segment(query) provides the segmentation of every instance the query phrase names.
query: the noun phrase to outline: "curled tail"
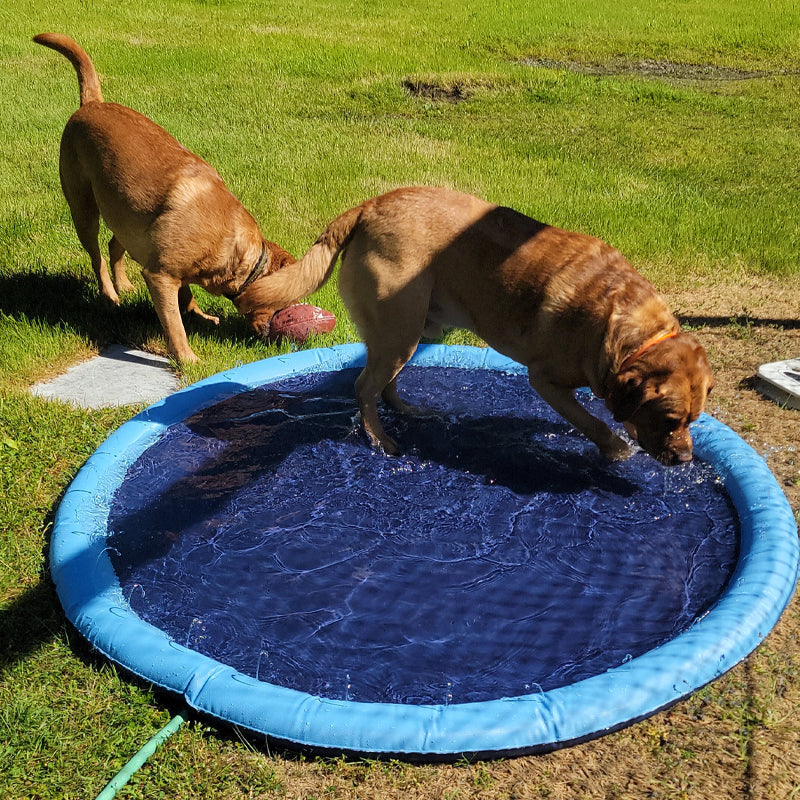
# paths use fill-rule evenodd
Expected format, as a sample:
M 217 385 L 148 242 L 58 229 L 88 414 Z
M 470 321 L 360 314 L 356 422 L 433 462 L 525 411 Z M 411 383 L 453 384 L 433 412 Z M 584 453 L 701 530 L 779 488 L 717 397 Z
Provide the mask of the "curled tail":
M 357 206 L 345 212 L 332 221 L 302 258 L 258 279 L 234 300 L 240 313 L 245 314 L 264 308 L 273 309 L 282 309 L 308 296 L 321 287 L 332 274 L 337 258 L 349 241 L 356 228 L 362 213 L 362 206 Z
M 72 64 L 76 71 L 78 79 L 80 96 L 80 106 L 90 102 L 104 102 L 97 73 L 88 55 L 79 44 L 66 35 L 54 33 L 42 33 L 34 36 L 33 41 L 50 48 L 64 55 Z

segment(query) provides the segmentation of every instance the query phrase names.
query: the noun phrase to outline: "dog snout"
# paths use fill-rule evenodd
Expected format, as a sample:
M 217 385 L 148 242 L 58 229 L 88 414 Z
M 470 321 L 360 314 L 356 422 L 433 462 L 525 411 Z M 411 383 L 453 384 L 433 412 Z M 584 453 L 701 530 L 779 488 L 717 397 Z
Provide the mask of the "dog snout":
M 676 436 L 671 436 L 663 446 L 660 454 L 655 457 L 663 464 L 667 466 L 675 466 L 691 462 L 693 455 L 693 448 L 691 439 L 687 431 L 685 436 L 680 437 L 680 441 L 675 441 Z
M 691 462 L 693 457 L 692 448 L 675 450 L 668 449 L 663 451 L 657 458 L 664 466 L 677 466 Z
M 267 313 L 262 313 L 261 311 L 250 313 L 246 317 L 255 334 L 265 340 L 269 339 L 271 327 L 272 312 L 271 310 Z
M 676 466 L 690 462 L 693 457 L 693 446 L 687 430 L 685 435 L 681 436 L 674 432 L 666 437 L 660 436 L 647 436 L 644 431 L 638 429 L 626 422 L 624 426 L 628 432 L 647 453 L 665 466 Z

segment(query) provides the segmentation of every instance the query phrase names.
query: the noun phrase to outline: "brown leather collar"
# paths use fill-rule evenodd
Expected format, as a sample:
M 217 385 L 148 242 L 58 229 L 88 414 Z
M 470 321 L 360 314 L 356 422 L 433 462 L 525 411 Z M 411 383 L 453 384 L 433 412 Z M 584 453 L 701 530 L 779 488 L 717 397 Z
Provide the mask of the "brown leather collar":
M 260 255 L 253 268 L 248 276 L 238 289 L 234 292 L 223 294 L 226 298 L 233 300 L 242 294 L 263 272 L 269 260 L 269 253 L 266 248 L 266 243 L 262 240 L 262 246 Z
M 617 374 L 624 372 L 648 350 L 661 342 L 676 337 L 679 331 L 673 331 L 665 334 L 660 334 L 648 340 L 637 350 L 626 358 L 617 370 Z

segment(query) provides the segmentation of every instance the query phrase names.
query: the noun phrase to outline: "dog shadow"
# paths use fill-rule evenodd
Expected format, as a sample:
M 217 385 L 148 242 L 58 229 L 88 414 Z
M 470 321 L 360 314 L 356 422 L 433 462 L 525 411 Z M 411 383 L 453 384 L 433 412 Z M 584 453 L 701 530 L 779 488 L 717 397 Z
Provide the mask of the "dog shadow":
M 112 559 L 123 574 L 144 559 L 163 557 L 185 530 L 196 536 L 213 538 L 218 525 L 225 525 L 241 493 L 250 491 L 283 464 L 297 462 L 292 470 L 305 475 L 304 452 L 323 447 L 314 458 L 324 457 L 330 447 L 345 449 L 344 462 L 356 464 L 361 481 L 385 480 L 387 460 L 399 464 L 430 462 L 471 476 L 474 481 L 505 488 L 519 495 L 546 493 L 574 495 L 587 491 L 602 491 L 630 498 L 640 487 L 608 467 L 610 463 L 566 423 L 542 417 L 521 418 L 505 416 L 447 417 L 441 413 L 413 417 L 382 409 L 387 424 L 405 448 L 405 455 L 390 457 L 374 452 L 361 428 L 352 389 L 354 370 L 341 370 L 316 381 L 311 399 L 277 387 L 249 389 L 190 415 L 144 452 L 115 495 L 109 543 Z M 334 482 L 342 477 L 326 471 L 326 479 Z M 276 491 L 293 491 L 291 486 L 275 486 Z M 176 451 L 186 462 L 175 466 Z
M 546 419 L 499 416 L 449 418 L 439 414 L 417 417 L 384 414 L 388 428 L 396 427 L 395 434 L 409 456 L 422 461 L 430 461 L 480 477 L 482 482 L 502 486 L 519 495 L 548 494 L 579 494 L 588 490 L 601 490 L 628 497 L 637 491 L 636 485 L 609 469 L 609 461 L 599 454 L 592 444 L 566 423 Z
M 143 285 L 135 292 L 123 295 L 120 306 L 115 306 L 97 293 L 95 278 L 61 272 L 29 271 L 12 274 L 0 274 L 0 312 L 6 316 L 56 329 L 65 327 L 83 337 L 96 346 L 119 343 L 139 349 L 155 337 L 163 336 L 163 332 L 148 292 Z M 187 332 L 217 336 L 243 342 L 252 336 L 243 317 L 234 314 L 221 316 L 219 326 L 197 319 L 192 313 L 183 316 Z

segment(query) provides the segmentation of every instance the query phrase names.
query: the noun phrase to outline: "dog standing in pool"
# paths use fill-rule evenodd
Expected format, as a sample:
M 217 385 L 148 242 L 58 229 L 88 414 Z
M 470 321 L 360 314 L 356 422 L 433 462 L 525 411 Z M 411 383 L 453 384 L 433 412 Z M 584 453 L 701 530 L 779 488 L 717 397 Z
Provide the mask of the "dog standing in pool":
M 367 363 L 354 387 L 365 430 L 372 442 L 390 454 L 399 448 L 385 432 L 376 411 L 379 397 L 398 411 L 415 412 L 397 395 L 396 378 L 423 336 L 438 337 L 447 326 L 470 329 L 497 351 L 528 367 L 529 381 L 538 394 L 612 460 L 627 457 L 629 446 L 576 400 L 574 389 L 588 385 L 647 453 L 666 465 L 680 464 L 693 458 L 689 424 L 700 415 L 713 380 L 706 354 L 696 339 L 683 331 L 657 291 L 611 246 L 593 237 L 548 226 L 511 209 L 497 206 L 469 195 L 442 188 L 409 187 L 371 199 L 335 218 L 303 258 L 259 282 L 253 293 L 257 303 L 280 308 L 309 295 L 328 279 L 341 252 L 339 291 L 367 347 Z

